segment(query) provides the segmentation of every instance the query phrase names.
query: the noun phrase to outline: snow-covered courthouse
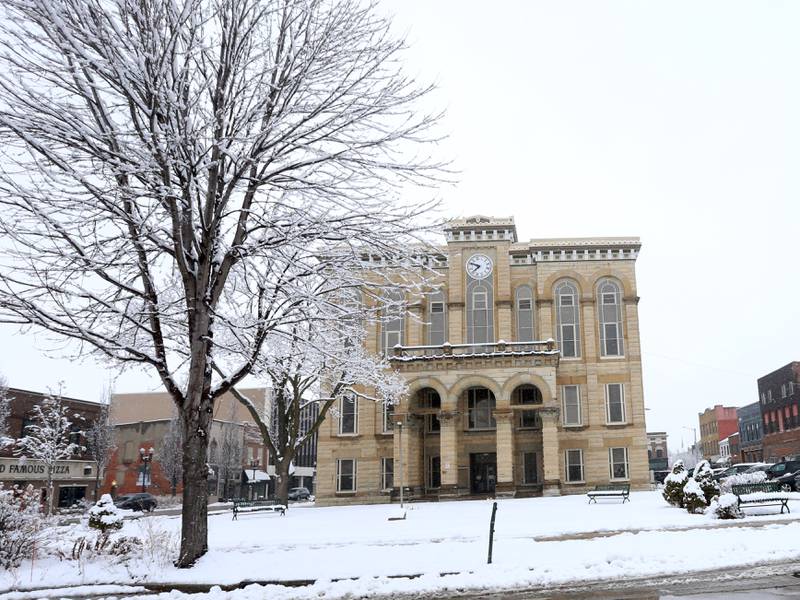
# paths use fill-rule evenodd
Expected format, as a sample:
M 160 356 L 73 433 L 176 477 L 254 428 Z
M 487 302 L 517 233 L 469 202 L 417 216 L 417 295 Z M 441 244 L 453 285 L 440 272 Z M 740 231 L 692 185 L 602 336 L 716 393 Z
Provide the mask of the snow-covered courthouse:
M 317 499 L 320 504 L 379 502 L 397 498 L 401 481 L 407 498 L 449 498 L 487 495 L 518 496 L 578 493 L 598 484 L 629 483 L 634 488 L 645 486 L 649 479 L 639 336 L 635 263 L 641 245 L 638 238 L 537 239 L 519 243 L 513 218 L 474 217 L 450 222 L 445 229 L 447 243 L 436 263 L 442 289 L 420 298 L 406 298 L 408 311 L 373 327 L 366 340 L 373 351 L 389 353 L 391 363 L 407 380 L 410 394 L 392 409 L 366 400 L 345 399 L 320 430 L 317 469 Z

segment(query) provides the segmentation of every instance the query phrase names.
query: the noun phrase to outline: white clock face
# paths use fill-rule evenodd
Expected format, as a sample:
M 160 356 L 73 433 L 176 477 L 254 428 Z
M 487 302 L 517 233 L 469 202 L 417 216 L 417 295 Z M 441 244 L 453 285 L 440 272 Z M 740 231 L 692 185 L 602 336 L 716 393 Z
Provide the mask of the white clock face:
M 483 254 L 473 254 L 468 260 L 466 264 L 466 270 L 468 275 L 474 279 L 485 279 L 492 273 L 493 265 L 492 260 L 487 256 Z

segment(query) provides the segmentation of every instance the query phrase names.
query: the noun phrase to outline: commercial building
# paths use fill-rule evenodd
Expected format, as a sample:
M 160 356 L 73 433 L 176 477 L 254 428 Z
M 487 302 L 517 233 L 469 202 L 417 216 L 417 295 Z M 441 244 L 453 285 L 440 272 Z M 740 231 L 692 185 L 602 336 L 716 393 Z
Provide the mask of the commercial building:
M 97 466 L 85 449 L 76 453 L 67 460 L 58 461 L 53 470 L 54 492 L 54 507 L 66 508 L 83 499 L 95 500 L 95 484 L 97 476 Z M 0 482 L 7 486 L 17 485 L 24 486 L 30 484 L 41 491 L 43 501 L 47 500 L 47 470 L 45 465 L 40 461 L 30 457 L 16 456 L 12 446 L 0 448 Z M 8 388 L 8 396 L 11 400 L 11 411 L 8 422 L 10 438 L 17 439 L 24 437 L 26 428 L 34 423 L 32 419 L 34 407 L 45 399 L 48 395 L 38 392 L 13 388 Z M 101 413 L 102 404 L 68 397 L 59 397 L 61 402 L 67 407 L 72 421 L 70 440 L 84 448 L 87 444 L 82 432 L 91 426 Z
M 737 407 L 725 407 L 717 404 L 713 408 L 709 408 L 698 414 L 701 435 L 700 444 L 703 457 L 713 462 L 721 458 L 719 442 L 738 431 Z
M 155 494 L 170 494 L 175 483 L 179 493 L 183 488 L 174 478 L 175 452 L 169 443 L 171 431 L 177 428 L 174 422 L 175 409 L 171 398 L 166 392 L 114 394 L 111 402 L 110 419 L 115 428 L 117 448 L 111 458 L 104 484 L 104 491 L 120 494 L 145 490 Z M 266 497 L 269 493 L 270 477 L 267 472 L 269 456 L 258 429 L 244 406 L 229 393 L 217 400 L 210 435 L 208 463 L 212 468 L 209 479 L 209 497 Z M 266 388 L 240 390 L 265 414 L 270 414 L 270 396 Z
M 737 416 L 739 424 L 739 435 L 740 456 L 741 462 L 761 462 L 764 458 L 762 438 L 763 440 L 763 432 L 761 410 L 760 402 L 756 402 L 737 409 Z
M 655 481 L 663 482 L 664 477 L 669 473 L 670 467 L 666 432 L 647 432 L 648 458 L 649 468 Z
M 764 429 L 762 442 L 764 458 L 768 461 L 776 461 L 789 457 L 800 455 L 800 416 L 798 410 L 800 406 L 800 362 L 794 361 L 758 379 L 758 387 L 761 415 Z
M 635 489 L 647 487 L 649 481 L 640 352 L 635 263 L 641 246 L 638 238 L 540 239 L 519 243 L 513 218 L 474 217 L 450 222 L 445 230 L 447 243 L 430 261 L 439 278 L 427 294 L 404 297 L 408 311 L 391 315 L 369 331 L 367 344 L 370 351 L 388 353 L 391 364 L 408 382 L 408 394 L 394 408 L 346 397 L 320 430 L 318 451 L 317 502 L 323 504 L 382 502 L 397 497 L 401 481 L 407 498 L 445 498 L 582 493 L 596 484 L 625 481 Z

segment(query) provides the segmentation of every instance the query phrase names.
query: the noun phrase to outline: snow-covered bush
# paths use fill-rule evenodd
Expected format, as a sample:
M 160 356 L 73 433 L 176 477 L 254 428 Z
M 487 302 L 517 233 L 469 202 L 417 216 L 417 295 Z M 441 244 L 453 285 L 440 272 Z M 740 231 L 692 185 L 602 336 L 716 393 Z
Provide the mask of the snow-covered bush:
M 719 485 L 713 478 L 713 473 L 708 461 L 703 460 L 695 468 L 693 478 L 699 485 L 702 490 L 706 502 L 706 506 L 710 504 L 712 499 L 720 494 L 720 489 Z
M 702 514 L 708 506 L 703 490 L 698 482 L 693 478 L 689 478 L 684 486 L 683 495 L 683 505 L 689 513 Z
M 742 473 L 730 476 L 722 480 L 720 486 L 722 493 L 727 493 L 731 492 L 734 485 L 743 485 L 748 484 L 763 483 L 767 481 L 767 477 L 766 473 L 762 471 L 750 473 Z
M 674 464 L 671 473 L 664 479 L 664 488 L 662 493 L 665 500 L 670 504 L 677 507 L 683 507 L 683 490 L 688 478 L 688 473 L 684 467 L 683 461 L 677 460 Z
M 37 541 L 43 536 L 47 523 L 42 514 L 40 503 L 40 493 L 29 484 L 24 490 L 16 486 L 7 489 L 0 482 L 0 567 L 7 569 L 18 567 L 22 560 L 31 557 Z
M 738 498 L 733 494 L 724 492 L 721 496 L 714 498 L 706 511 L 712 518 L 721 519 L 732 519 L 743 518 L 744 514 L 739 507 L 738 502 Z
M 89 511 L 89 519 L 88 523 L 89 527 L 99 530 L 104 534 L 112 530 L 122 529 L 123 523 L 123 517 L 121 511 L 114 504 L 113 500 L 109 494 L 103 494 L 100 499 Z

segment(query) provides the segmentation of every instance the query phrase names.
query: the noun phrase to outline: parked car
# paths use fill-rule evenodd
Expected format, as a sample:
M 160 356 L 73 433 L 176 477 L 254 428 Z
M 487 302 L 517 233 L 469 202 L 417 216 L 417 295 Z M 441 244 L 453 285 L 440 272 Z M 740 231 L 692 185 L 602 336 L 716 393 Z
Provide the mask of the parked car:
M 128 494 L 117 497 L 114 503 L 117 508 L 146 512 L 152 512 L 157 506 L 157 501 L 150 493 L 137 493 L 135 494 Z
M 786 461 L 782 461 L 774 464 L 768 469 L 766 471 L 768 479 L 773 480 L 780 478 L 787 474 L 794 473 L 800 470 L 800 460 L 790 460 Z
M 310 492 L 307 488 L 303 487 L 296 487 L 290 489 L 288 493 L 288 499 L 294 501 L 308 500 L 311 496 Z
M 720 481 L 728 477 L 742 473 L 748 472 L 749 469 L 755 466 L 758 466 L 757 463 L 738 463 L 726 469 L 720 473 L 714 475 L 714 480 Z
M 773 466 L 774 463 L 758 463 L 746 470 L 745 473 L 766 472 L 769 468 Z

